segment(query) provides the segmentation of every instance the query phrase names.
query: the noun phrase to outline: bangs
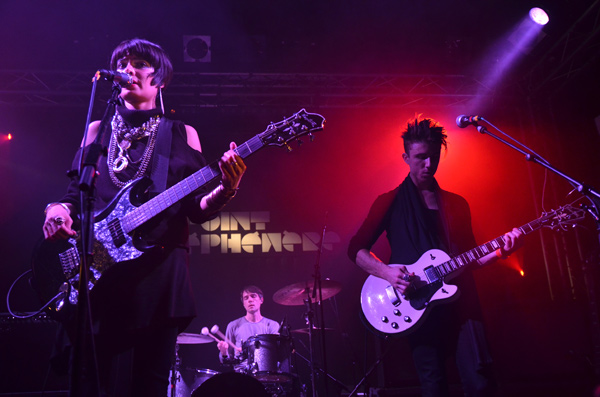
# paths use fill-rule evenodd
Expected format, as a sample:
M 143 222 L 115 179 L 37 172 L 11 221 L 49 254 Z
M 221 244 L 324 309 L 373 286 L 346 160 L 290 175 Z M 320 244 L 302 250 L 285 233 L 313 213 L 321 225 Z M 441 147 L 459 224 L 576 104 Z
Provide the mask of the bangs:
M 125 57 L 134 55 L 143 59 L 147 61 L 156 69 L 160 66 L 158 61 L 159 57 L 156 49 L 140 42 L 124 42 L 119 45 L 114 51 L 111 60 L 111 67 L 116 68 L 117 61 Z
M 164 85 L 166 88 L 172 77 L 173 69 L 172 64 L 167 54 L 159 45 L 143 39 L 136 38 L 124 41 L 117 46 L 114 50 L 111 57 L 110 66 L 111 70 L 116 70 L 118 60 L 128 56 L 136 56 L 150 63 L 155 70 L 152 74 L 154 78 L 152 85 Z

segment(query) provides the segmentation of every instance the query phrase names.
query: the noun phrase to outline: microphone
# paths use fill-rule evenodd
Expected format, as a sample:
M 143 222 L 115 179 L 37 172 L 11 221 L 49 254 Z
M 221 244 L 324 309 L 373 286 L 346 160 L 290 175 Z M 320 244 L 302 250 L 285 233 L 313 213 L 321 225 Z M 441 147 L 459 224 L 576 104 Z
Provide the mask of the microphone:
M 465 128 L 470 125 L 477 125 L 478 122 L 484 120 L 483 117 L 476 115 L 461 115 L 456 118 L 456 123 L 459 128 Z
M 280 326 L 278 332 L 279 334 L 283 334 L 283 333 L 286 329 L 286 324 L 285 324 L 287 319 L 287 315 L 284 315 L 282 322 L 281 320 Z
M 102 69 L 98 70 L 96 74 L 97 78 L 103 77 L 106 80 L 115 82 L 124 87 L 128 86 L 134 83 L 134 78 L 130 75 L 125 73 L 114 71 Z

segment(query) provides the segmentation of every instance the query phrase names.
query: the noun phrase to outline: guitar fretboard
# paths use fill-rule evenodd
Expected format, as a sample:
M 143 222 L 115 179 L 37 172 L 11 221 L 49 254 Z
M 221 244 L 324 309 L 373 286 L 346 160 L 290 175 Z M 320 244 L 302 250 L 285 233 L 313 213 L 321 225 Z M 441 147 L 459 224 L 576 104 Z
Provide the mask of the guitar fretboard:
M 146 202 L 125 215 L 121 220 L 123 229 L 127 234 L 171 206 L 218 177 L 221 173 L 217 162 L 213 162 Z M 247 141 L 236 148 L 234 152 L 244 159 L 265 146 L 258 135 Z
M 439 265 L 424 269 L 429 282 L 434 282 L 474 262 L 480 258 L 485 256 L 504 246 L 505 241 L 503 236 L 499 237 L 461 254 L 458 255 Z M 525 235 L 530 233 L 542 227 L 545 221 L 555 216 L 553 214 L 549 214 L 526 224 L 518 228 Z

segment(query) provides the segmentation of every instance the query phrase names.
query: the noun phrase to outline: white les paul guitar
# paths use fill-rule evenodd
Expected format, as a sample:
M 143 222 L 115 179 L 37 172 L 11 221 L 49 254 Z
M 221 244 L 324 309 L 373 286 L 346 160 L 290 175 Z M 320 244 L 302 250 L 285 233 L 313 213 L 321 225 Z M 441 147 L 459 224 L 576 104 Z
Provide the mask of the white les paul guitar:
M 364 283 L 361 294 L 361 307 L 364 318 L 374 330 L 387 335 L 395 335 L 405 334 L 415 330 L 417 325 L 422 323 L 432 304 L 442 301 L 447 302 L 457 294 L 458 289 L 455 285 L 445 284 L 467 266 L 504 245 L 504 237 L 502 236 L 452 258 L 442 250 L 434 249 L 425 252 L 418 261 L 408 267 L 409 272 L 414 272 L 409 289 L 403 296 L 385 280 L 371 275 Z M 544 214 L 539 218 L 518 228 L 523 234 L 528 234 L 544 226 L 555 228 L 563 228 L 576 222 L 584 217 L 585 211 L 568 205 Z M 398 263 L 389 266 L 400 267 Z

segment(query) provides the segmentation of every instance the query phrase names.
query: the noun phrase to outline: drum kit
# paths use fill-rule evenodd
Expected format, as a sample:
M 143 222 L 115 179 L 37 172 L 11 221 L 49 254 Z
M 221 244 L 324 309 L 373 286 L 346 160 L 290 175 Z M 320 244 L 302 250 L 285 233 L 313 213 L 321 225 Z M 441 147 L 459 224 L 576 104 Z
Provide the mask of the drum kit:
M 264 396 L 301 396 L 302 387 L 292 364 L 292 353 L 299 354 L 294 350 L 289 328 L 280 334 L 267 334 L 255 335 L 244 341 L 241 347 L 242 356 L 247 363 L 238 375 L 250 378 L 245 382 L 236 381 L 240 388 L 240 395 L 248 395 L 248 387 L 252 386 L 251 382 L 262 384 L 265 391 Z M 177 336 L 174 364 L 171 369 L 168 397 L 199 397 L 211 395 L 209 391 L 221 382 L 231 387 L 231 373 L 222 373 L 208 369 L 183 367 L 178 353 L 180 344 L 203 344 L 223 340 L 233 345 L 219 330 L 216 324 L 210 330 L 205 326 L 200 334 L 182 333 Z M 318 295 L 309 281 L 292 284 L 280 289 L 274 294 L 273 299 L 276 303 L 287 306 L 307 305 L 307 328 L 291 330 L 292 334 L 309 334 L 310 360 L 301 356 L 313 370 L 312 335 L 320 331 L 330 331 L 332 328 L 317 328 L 312 321 L 312 303 L 331 298 L 341 290 L 341 284 L 330 280 L 323 280 Z M 234 392 L 226 395 L 239 395 Z M 314 370 L 310 376 L 314 379 Z

